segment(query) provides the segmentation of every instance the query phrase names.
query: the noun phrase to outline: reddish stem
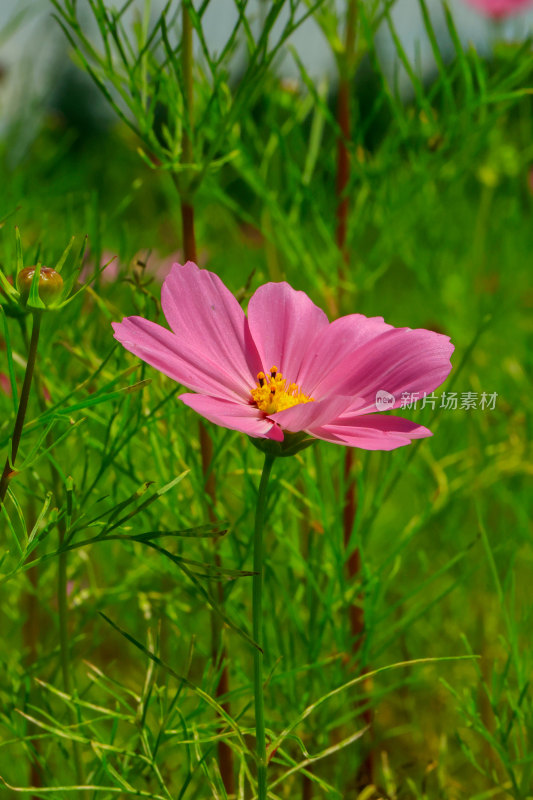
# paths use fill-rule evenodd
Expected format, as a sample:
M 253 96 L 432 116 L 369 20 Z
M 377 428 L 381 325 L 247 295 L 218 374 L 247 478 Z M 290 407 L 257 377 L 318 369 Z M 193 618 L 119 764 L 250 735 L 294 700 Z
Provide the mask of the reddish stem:
M 354 463 L 354 450 L 347 448 L 345 454 L 344 472 L 345 484 L 345 494 L 343 512 L 343 539 L 346 550 L 349 546 L 357 509 L 356 484 L 352 474 Z M 353 641 L 353 651 L 357 652 L 360 647 L 362 635 L 364 631 L 364 614 L 362 605 L 355 603 L 350 607 L 350 624 Z M 347 572 L 350 579 L 359 579 L 361 570 L 361 555 L 358 547 L 349 556 L 347 563 Z
M 350 160 L 349 145 L 351 141 L 352 125 L 350 102 L 350 96 L 355 70 L 356 51 L 355 46 L 357 18 L 357 0 L 348 0 L 346 24 L 345 47 L 340 67 L 337 114 L 338 127 L 336 193 L 337 200 L 336 219 L 336 243 L 342 258 L 339 268 L 339 279 L 341 284 L 346 279 L 350 255 L 347 243 L 348 220 L 350 207 L 348 189 L 350 178 Z M 357 510 L 356 484 L 353 474 L 355 463 L 354 449 L 346 448 L 344 466 L 345 493 L 343 507 L 343 538 L 345 549 L 349 547 Z M 352 604 L 349 614 L 352 645 L 352 655 L 356 662 L 363 641 L 365 626 L 364 610 L 362 601 Z M 347 575 L 350 583 L 361 581 L 361 553 L 357 547 L 347 560 Z M 371 749 L 360 769 L 359 782 L 371 784 L 373 772 L 373 753 Z M 366 723 L 369 727 L 372 722 L 372 712 L 368 708 L 363 714 Z M 339 290 L 338 305 L 342 308 L 342 285 Z
M 0 505 L 4 502 L 7 492 L 10 480 L 15 475 L 15 463 L 22 434 L 35 364 L 40 330 L 41 318 L 41 311 L 34 311 L 32 330 L 24 379 L 19 402 L 18 410 L 13 431 L 11 447 L 11 458 L 7 457 L 0 481 Z
M 219 768 L 224 786 L 228 795 L 234 795 L 236 790 L 235 785 L 233 762 L 233 751 L 225 741 L 221 739 L 218 743 L 218 752 Z M 223 645 L 221 652 L 221 657 L 224 663 L 218 685 L 216 689 L 216 698 L 224 697 L 229 691 L 229 674 L 226 659 L 226 649 Z M 229 702 L 222 702 L 221 706 L 227 714 L 231 714 L 231 708 Z M 223 600 L 223 591 L 221 591 L 218 596 Z M 218 554 L 216 561 L 220 561 Z
M 337 117 L 339 128 L 339 136 L 337 146 L 337 174 L 336 178 L 337 216 L 336 242 L 342 257 L 342 265 L 338 271 L 341 281 L 346 277 L 345 271 L 349 261 L 349 253 L 347 245 L 347 229 L 349 210 L 349 197 L 347 192 L 350 176 L 350 156 L 348 148 L 351 137 L 350 93 L 353 77 L 353 65 L 355 45 L 356 15 L 356 1 L 350 0 L 347 11 L 345 51 L 343 60 L 344 66 L 339 83 Z M 343 508 L 343 537 L 345 548 L 349 546 L 357 509 L 356 488 L 352 475 L 355 459 L 353 450 L 346 447 L 344 467 L 345 492 Z M 354 654 L 359 649 L 364 628 L 364 616 L 362 607 L 354 605 L 350 612 L 350 618 Z M 360 554 L 357 548 L 349 558 L 347 565 L 348 576 L 351 581 L 359 578 L 361 566 Z M 342 298 L 339 292 L 338 305 L 342 305 Z
M 184 260 L 187 261 L 193 261 L 196 265 L 197 261 L 197 256 L 195 235 L 194 226 L 194 209 L 191 204 L 182 200 L 181 205 L 182 225 Z
M 202 469 L 205 481 L 205 489 L 210 501 L 208 513 L 211 523 L 216 521 L 214 510 L 216 499 L 216 488 L 215 475 L 211 468 L 213 452 L 213 446 L 211 438 L 204 424 L 200 420 L 199 425 L 199 436 L 201 451 Z M 212 620 L 212 658 L 214 667 L 217 668 L 222 663 L 222 669 L 215 693 L 217 698 L 225 696 L 229 691 L 229 675 L 227 665 L 227 652 L 225 646 L 221 642 L 221 629 L 213 613 Z M 233 756 L 233 751 L 222 738 L 217 744 L 219 767 L 223 783 L 228 795 L 235 794 L 235 786 Z M 217 582 L 216 590 L 218 603 L 222 605 L 224 601 L 224 590 L 221 582 Z M 216 568 L 222 566 L 219 552 L 215 551 L 214 558 Z M 231 711 L 229 703 L 223 701 L 222 707 L 229 715 Z
M 208 514 L 211 521 L 215 521 L 216 485 L 215 475 L 211 468 L 213 449 L 211 437 L 203 423 L 199 421 L 198 428 L 201 453 L 202 469 L 205 481 L 205 489 L 210 501 Z M 220 646 L 220 631 L 215 620 L 213 620 L 212 637 L 212 653 L 214 668 L 223 663 L 222 670 L 216 692 L 216 698 L 224 696 L 229 692 L 229 679 L 226 649 L 224 645 Z M 189 260 L 196 262 L 196 242 L 194 224 L 194 209 L 191 204 L 182 200 L 181 205 L 184 257 L 185 262 Z M 235 793 L 235 786 L 233 756 L 233 752 L 226 742 L 219 740 L 217 748 L 220 773 L 228 796 Z M 224 593 L 222 584 L 218 583 L 217 587 L 218 603 L 224 603 Z M 215 551 L 215 565 L 220 566 L 220 554 Z M 229 715 L 231 709 L 228 703 L 223 703 L 222 706 Z
M 193 70 L 193 29 L 188 5 L 184 2 L 182 6 L 182 62 L 185 90 L 185 103 L 186 123 L 183 130 L 182 149 L 182 160 L 184 164 L 193 164 L 193 135 L 194 131 L 193 120 L 194 91 Z M 202 422 L 199 421 L 199 436 L 203 473 L 205 480 L 205 490 L 210 500 L 209 515 L 211 521 L 215 521 L 216 483 L 214 473 L 211 468 L 213 451 L 212 439 Z M 186 183 L 186 189 L 181 191 L 181 208 L 184 260 L 197 263 L 197 252 L 194 221 L 194 208 L 190 200 L 190 184 Z M 229 689 L 229 677 L 227 667 L 226 649 L 220 640 L 221 635 L 220 624 L 213 616 L 212 621 L 212 651 L 213 665 L 216 670 L 221 662 L 223 666 L 215 696 L 221 697 L 227 694 Z M 233 751 L 222 739 L 218 741 L 218 757 L 221 776 L 228 795 L 235 794 Z M 218 602 L 223 604 L 224 598 L 223 585 L 219 583 L 217 587 Z M 220 555 L 215 551 L 215 564 L 220 567 Z M 226 712 L 230 713 L 229 703 L 222 706 Z M 180 191 L 180 185 L 176 178 L 176 186 Z
M 349 208 L 349 201 L 347 190 L 350 174 L 350 159 L 347 145 L 350 139 L 350 94 L 351 82 L 348 77 L 342 77 L 339 83 L 337 118 L 340 131 L 337 146 L 337 165 L 336 188 L 337 205 L 336 214 L 337 221 L 336 234 L 336 242 L 342 257 L 342 265 L 339 270 L 339 277 L 342 282 L 346 276 L 345 270 L 349 260 L 349 253 L 346 245 Z
M 307 775 L 303 775 L 302 782 L 302 800 L 312 800 L 313 792 L 313 782 Z M 310 766 L 308 766 L 306 770 L 310 771 Z

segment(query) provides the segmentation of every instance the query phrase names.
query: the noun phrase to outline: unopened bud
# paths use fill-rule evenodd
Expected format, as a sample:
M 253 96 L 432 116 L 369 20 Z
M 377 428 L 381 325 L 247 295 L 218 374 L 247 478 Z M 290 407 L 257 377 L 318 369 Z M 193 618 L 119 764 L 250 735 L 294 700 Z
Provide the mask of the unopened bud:
M 60 274 L 52 268 L 48 267 L 41 267 L 38 286 L 39 296 L 42 301 L 47 307 L 59 298 L 63 288 L 63 280 Z M 24 305 L 28 300 L 33 279 L 36 268 L 34 265 L 23 269 L 18 273 L 16 281 L 18 291 L 19 291 Z

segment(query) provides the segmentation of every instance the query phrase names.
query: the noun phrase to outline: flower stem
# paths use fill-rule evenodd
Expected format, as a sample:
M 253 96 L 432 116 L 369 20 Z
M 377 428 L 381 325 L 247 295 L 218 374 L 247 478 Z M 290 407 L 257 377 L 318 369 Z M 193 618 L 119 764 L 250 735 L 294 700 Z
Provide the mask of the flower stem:
M 348 149 L 351 139 L 351 126 L 350 97 L 355 69 L 355 50 L 357 15 L 357 0 L 347 0 L 347 8 L 344 50 L 339 66 L 340 67 L 337 114 L 340 133 L 337 144 L 337 174 L 336 178 L 337 214 L 336 242 L 342 258 L 342 263 L 338 273 L 342 282 L 346 277 L 346 270 L 349 260 L 349 252 L 347 248 L 347 232 L 349 209 L 348 185 L 350 177 L 350 154 Z
M 184 97 L 185 115 L 183 128 L 181 161 L 184 166 L 192 164 L 194 155 L 193 148 L 194 117 L 193 42 L 193 28 L 188 1 L 182 2 L 182 26 L 181 59 L 184 87 Z M 184 183 L 174 174 L 174 182 L 180 197 L 184 262 L 189 261 L 198 262 L 195 229 L 195 209 L 192 199 L 194 194 L 188 182 L 190 173 L 186 170 L 183 174 L 186 179 Z M 205 479 L 205 490 L 210 502 L 208 510 L 210 521 L 215 522 L 216 485 L 215 474 L 212 469 L 213 447 L 211 436 L 200 419 L 198 425 L 203 474 Z M 217 616 L 213 614 L 211 619 L 212 627 L 212 660 L 215 671 L 221 666 L 220 678 L 216 690 L 216 698 L 224 697 L 229 691 L 229 676 L 225 645 L 222 639 L 222 627 Z M 217 746 L 220 773 L 227 795 L 235 795 L 235 785 L 233 751 L 224 739 L 220 739 Z M 222 583 L 218 582 L 215 590 L 219 604 L 224 603 L 224 589 Z M 219 553 L 214 552 L 215 565 L 220 566 L 221 561 Z M 229 703 L 221 702 L 222 706 L 226 712 L 231 713 Z
M 253 589 L 253 637 L 258 646 L 254 651 L 254 688 L 256 735 L 256 747 L 258 770 L 258 800 L 267 800 L 267 768 L 264 711 L 263 682 L 263 629 L 262 606 L 263 568 L 263 541 L 262 536 L 266 507 L 268 482 L 275 456 L 266 453 L 258 492 L 254 532 Z
M 68 623 L 68 593 L 67 570 L 67 551 L 59 553 L 57 594 L 59 618 L 60 650 L 60 658 L 64 692 L 70 696 L 72 691 Z M 83 784 L 83 773 L 78 742 L 71 740 L 75 772 L 78 784 Z M 66 528 L 64 517 L 58 523 L 59 541 L 60 548 L 65 540 Z M 60 480 L 58 472 L 52 464 L 52 480 L 54 484 L 54 489 L 57 497 L 59 492 Z M 74 711 L 69 708 L 71 722 L 74 726 L 77 721 Z M 69 500 L 67 495 L 67 510 L 70 518 Z
M 27 408 L 31 385 L 35 364 L 40 331 L 41 317 L 41 311 L 35 311 L 33 314 L 33 324 L 26 368 L 17 414 L 13 431 L 11 451 L 11 458 L 7 458 L 2 475 L 0 479 L 0 503 L 4 502 L 10 480 L 13 476 L 13 471 L 22 433 Z
M 339 272 L 340 283 L 338 301 L 338 307 L 342 305 L 342 283 L 347 277 L 350 254 L 347 240 L 349 213 L 350 209 L 348 192 L 351 169 L 349 147 L 353 139 L 352 131 L 353 123 L 350 100 L 357 64 L 357 44 L 358 0 L 346 0 L 346 21 L 344 47 L 339 63 L 339 82 L 337 116 L 340 133 L 337 144 L 337 174 L 336 179 L 337 213 L 336 241 L 341 257 Z M 345 549 L 349 548 L 357 510 L 356 480 L 354 476 L 355 454 L 353 448 L 346 448 L 344 463 L 343 537 Z M 352 642 L 352 654 L 356 661 L 359 656 L 365 633 L 365 621 L 363 603 L 359 602 L 352 605 L 349 612 L 350 627 Z M 360 580 L 362 568 L 361 551 L 357 547 L 347 560 L 347 573 L 350 583 Z M 374 764 L 372 746 L 359 770 L 359 777 L 369 784 L 373 783 Z M 372 720 L 372 711 L 368 707 L 363 714 L 366 723 L 371 730 Z M 366 669 L 363 663 L 362 670 Z
M 60 654 L 60 660 L 63 688 L 66 694 L 71 695 L 72 688 L 68 628 L 67 552 L 61 552 L 58 558 L 57 589 L 57 597 L 59 624 Z M 69 526 L 72 512 L 70 496 L 67 492 L 67 517 L 61 516 L 57 521 L 59 548 L 62 546 Z M 51 487 L 59 508 L 62 488 L 62 482 L 61 477 L 53 459 L 50 464 Z M 72 740 L 72 751 L 76 778 L 79 785 L 84 784 L 82 765 L 78 742 Z M 37 371 L 35 375 L 35 380 L 37 399 L 42 413 L 46 410 L 44 387 L 41 374 Z M 46 446 L 49 451 L 53 451 L 54 443 L 53 435 L 49 432 L 45 438 Z M 75 725 L 78 721 L 74 712 L 69 705 L 68 712 L 71 724 Z
M 72 692 L 70 674 L 69 640 L 68 629 L 68 605 L 67 582 L 67 553 L 63 552 L 59 555 L 58 576 L 58 598 L 61 666 L 63 682 L 63 688 L 66 694 L 71 695 Z M 83 777 L 79 750 L 77 741 L 72 740 L 72 747 L 74 766 L 78 784 L 83 784 Z M 74 724 L 76 720 L 73 712 L 70 712 L 71 722 Z
M 215 671 L 220 670 L 220 676 L 216 689 L 216 695 L 217 699 L 225 697 L 230 690 L 226 648 L 223 638 L 222 626 L 218 615 L 211 613 L 211 620 L 212 660 Z M 214 523 L 218 520 L 215 512 L 216 496 L 216 488 L 215 475 L 212 468 L 213 450 L 213 444 L 210 436 L 204 424 L 199 420 L 199 437 L 201 449 L 202 470 L 205 480 L 205 490 L 209 500 L 208 512 L 209 520 Z M 223 739 L 219 739 L 217 747 L 219 760 L 219 767 L 223 783 L 228 795 L 235 794 L 235 784 L 233 758 L 233 752 L 230 747 Z M 218 602 L 222 607 L 225 599 L 223 583 L 215 580 L 212 589 L 216 596 Z M 217 543 L 215 543 L 214 560 L 216 567 L 221 567 L 222 563 Z M 231 713 L 230 704 L 226 701 L 221 701 L 222 708 L 229 714 Z
M 193 65 L 193 31 L 189 8 L 187 2 L 182 3 L 182 29 L 181 60 L 184 84 L 185 115 L 182 138 L 182 164 L 187 165 L 192 164 L 193 158 L 193 145 L 192 147 L 194 100 Z M 181 207 L 183 242 L 185 260 L 197 261 L 196 244 L 194 228 L 194 207 L 189 199 L 189 187 L 186 185 L 186 191 L 181 193 Z
M 184 247 L 184 261 L 192 261 L 197 264 L 197 256 L 194 226 L 194 208 L 192 204 L 186 202 L 182 198 L 181 202 L 182 232 Z
M 193 119 L 193 104 L 194 94 L 193 71 L 193 30 L 188 3 L 183 1 L 182 6 L 182 27 L 181 60 L 185 90 L 185 114 L 186 116 L 182 139 L 182 159 L 185 164 L 192 162 L 192 144 L 191 139 Z
M 32 589 L 25 591 L 27 609 L 26 618 L 23 628 L 23 636 L 27 651 L 27 667 L 29 671 L 37 662 L 40 618 L 39 617 L 38 589 L 39 571 L 36 566 L 28 570 L 27 575 Z M 40 764 L 41 744 L 38 737 L 39 731 L 38 727 L 32 723 L 28 724 L 28 736 L 33 737 L 33 754 L 29 767 L 30 774 L 29 779 L 31 787 L 42 787 L 42 774 Z M 28 339 L 23 317 L 19 317 L 19 323 L 25 347 L 29 351 Z M 32 527 L 36 519 L 35 508 L 30 500 L 29 527 Z M 36 794 L 31 796 L 31 800 L 40 800 Z M 8 353 L 11 347 L 8 343 Z M 16 397 L 16 390 L 12 392 Z

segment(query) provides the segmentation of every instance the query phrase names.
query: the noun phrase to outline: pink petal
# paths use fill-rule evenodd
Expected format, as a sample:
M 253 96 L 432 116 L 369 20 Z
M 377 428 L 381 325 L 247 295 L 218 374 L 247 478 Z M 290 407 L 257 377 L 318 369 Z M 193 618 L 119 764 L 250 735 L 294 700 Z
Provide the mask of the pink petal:
M 174 264 L 162 287 L 161 299 L 163 311 L 169 325 L 180 341 L 180 352 L 201 363 L 207 361 L 225 375 L 225 383 L 232 386 L 243 399 L 248 399 L 251 389 L 255 388 L 257 372 L 261 370 L 258 354 L 249 332 L 245 314 L 236 299 L 216 274 L 198 268 L 192 261 L 184 265 Z
M 332 423 L 315 428 L 309 431 L 315 437 L 337 443 L 342 443 L 368 450 L 391 450 L 404 445 L 410 444 L 413 439 L 425 438 L 432 435 L 430 430 L 409 420 L 399 417 L 383 415 L 369 415 L 362 417 L 355 414 L 341 416 Z
M 284 437 L 280 428 L 268 419 L 264 415 L 258 408 L 241 403 L 233 402 L 223 399 L 194 394 L 184 394 L 179 397 L 185 404 L 215 424 L 232 430 L 236 430 L 257 438 L 269 438 L 282 442 Z
M 325 329 L 320 329 L 307 347 L 296 382 L 307 396 L 313 396 L 318 385 L 347 357 L 351 355 L 359 348 L 371 340 L 394 328 L 385 322 L 382 317 L 376 317 L 370 318 L 360 314 L 352 314 L 335 320 Z
M 162 326 L 140 317 L 128 317 L 120 323 L 113 323 L 114 336 L 128 350 L 175 381 L 195 391 L 240 400 L 243 394 L 240 381 L 234 376 L 225 374 L 221 369 L 219 364 L 194 353 L 191 348 L 183 345 L 180 338 Z
M 355 398 L 334 395 L 319 401 L 298 404 L 287 409 L 269 415 L 269 418 L 278 423 L 282 429 L 294 432 L 308 430 L 313 427 L 323 425 L 334 420 L 353 405 Z
M 402 393 L 430 393 L 445 380 L 451 369 L 450 357 L 454 349 L 448 337 L 425 329 L 398 329 L 394 328 L 364 344 L 337 364 L 314 389 L 314 398 L 331 394 L 356 395 L 365 399 L 366 405 L 359 413 L 365 413 L 376 408 L 375 403 L 377 391 L 383 390 L 395 396 L 395 401 L 390 408 L 400 407 Z
M 250 300 L 248 308 L 248 321 L 251 334 L 258 350 L 264 371 L 268 372 L 272 366 L 277 366 L 289 383 L 296 382 L 306 349 L 318 330 L 326 329 L 329 323 L 326 314 L 312 302 L 310 298 L 303 292 L 295 290 L 286 283 L 269 283 L 259 287 Z

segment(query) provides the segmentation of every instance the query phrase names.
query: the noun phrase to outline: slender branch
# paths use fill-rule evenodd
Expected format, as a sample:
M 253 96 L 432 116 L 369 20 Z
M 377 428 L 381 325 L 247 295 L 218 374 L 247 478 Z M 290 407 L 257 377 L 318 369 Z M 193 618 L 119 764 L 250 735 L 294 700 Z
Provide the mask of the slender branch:
M 358 11 L 358 0 L 347 0 L 347 7 L 344 51 L 339 61 L 338 121 L 340 132 L 338 141 L 336 190 L 337 194 L 337 218 L 336 241 L 341 257 L 341 264 L 339 269 L 340 289 L 337 305 L 342 306 L 342 282 L 346 279 L 350 255 L 347 240 L 349 209 L 350 154 L 348 149 L 352 139 L 352 119 L 350 101 L 357 61 L 356 38 Z M 355 455 L 353 448 L 346 448 L 344 460 L 343 540 L 345 549 L 349 549 L 357 510 L 356 482 L 354 477 Z M 363 640 L 365 628 L 364 607 L 362 602 L 352 604 L 349 613 L 352 653 L 355 658 L 358 656 Z M 362 566 L 360 549 L 356 548 L 351 554 L 347 562 L 347 576 L 351 583 L 360 580 Z M 360 776 L 368 783 L 372 783 L 373 767 L 373 754 L 371 749 L 360 769 Z M 363 714 L 367 726 L 371 729 L 372 715 L 370 708 L 366 708 Z
M 218 614 L 211 613 L 211 642 L 212 660 L 215 670 L 221 668 L 220 676 L 216 689 L 216 698 L 221 698 L 228 694 L 230 688 L 226 649 L 223 637 L 223 627 Z M 205 481 L 205 490 L 210 501 L 208 510 L 209 518 L 212 523 L 216 522 L 215 506 L 216 498 L 216 486 L 215 475 L 212 469 L 213 447 L 212 441 L 208 431 L 203 423 L 199 420 L 199 435 L 201 451 L 202 469 Z M 217 746 L 219 759 L 219 768 L 226 792 L 230 795 L 235 793 L 235 783 L 233 759 L 233 751 L 224 740 L 220 739 Z M 216 581 L 213 590 L 216 595 L 218 602 L 222 607 L 225 598 L 223 581 Z M 215 543 L 214 557 L 215 567 L 220 568 L 222 564 L 218 548 L 218 543 Z M 221 706 L 227 713 L 231 714 L 230 704 L 222 701 Z
M 349 199 L 347 191 L 350 175 L 350 157 L 348 147 L 351 135 L 350 92 L 351 93 L 354 70 L 357 15 L 357 0 L 348 0 L 344 51 L 340 60 L 338 100 L 338 121 L 340 132 L 337 147 L 337 177 L 336 181 L 337 207 L 337 219 L 336 242 L 342 257 L 342 265 L 338 276 L 342 279 L 346 277 L 345 270 L 349 260 L 349 253 L 346 245 L 349 208 Z
M 182 163 L 185 165 L 193 163 L 194 97 L 193 66 L 193 28 L 188 3 L 182 0 L 182 28 L 181 61 L 185 91 L 185 115 L 182 139 Z M 180 195 L 184 260 L 197 263 L 197 252 L 194 219 L 194 209 L 187 184 L 186 188 L 175 178 L 176 186 Z M 198 426 L 203 475 L 205 479 L 205 490 L 210 501 L 209 510 L 210 521 L 215 522 L 216 485 L 215 475 L 212 469 L 213 447 L 210 435 L 201 419 Z M 229 692 L 229 675 L 225 647 L 222 637 L 222 626 L 217 615 L 213 614 L 211 618 L 212 659 L 215 670 L 221 666 L 220 676 L 216 690 L 216 698 L 223 697 Z M 233 751 L 224 740 L 220 739 L 217 744 L 219 767 L 224 786 L 228 795 L 235 795 L 235 785 Z M 224 586 L 219 582 L 215 588 L 218 601 L 222 606 L 224 599 Z M 216 566 L 220 566 L 221 562 L 219 552 L 215 551 L 214 557 Z M 229 715 L 230 711 L 229 703 L 222 703 L 222 707 Z
M 187 202 L 182 197 L 181 204 L 182 228 L 182 232 L 184 256 L 184 261 L 192 261 L 197 264 L 197 255 L 195 235 L 194 224 L 194 209 L 193 205 Z
M 339 62 L 340 73 L 339 78 L 338 117 L 339 129 L 336 188 L 337 196 L 337 219 L 336 242 L 342 257 L 342 265 L 339 271 L 340 280 L 346 277 L 345 272 L 350 256 L 347 244 L 347 227 L 349 211 L 349 199 L 347 191 L 350 177 L 350 164 L 348 147 L 351 139 L 351 125 L 350 98 L 356 58 L 356 50 L 357 0 L 347 0 L 345 47 Z M 352 474 L 354 465 L 354 451 L 348 447 L 345 452 L 344 471 L 345 493 L 343 508 L 343 536 L 345 549 L 349 546 L 356 514 L 357 503 L 355 481 Z M 351 630 L 354 641 L 354 653 L 359 648 L 364 627 L 364 619 L 362 609 L 355 606 L 350 611 Z M 348 575 L 350 579 L 357 579 L 361 571 L 360 554 L 356 549 L 348 561 Z M 341 295 L 339 294 L 338 304 L 341 305 Z
M 193 29 L 188 4 L 186 0 L 182 0 L 182 28 L 181 61 L 185 91 L 185 122 L 183 130 L 182 147 L 182 159 L 183 163 L 188 164 L 192 163 L 192 149 L 193 111 L 194 94 L 193 71 Z
M 59 553 L 58 562 L 58 578 L 57 591 L 59 618 L 60 648 L 60 656 L 63 684 L 63 688 L 66 694 L 71 695 L 72 689 L 68 625 L 68 611 L 67 550 Z M 84 781 L 82 766 L 78 742 L 72 739 L 72 749 L 76 776 L 78 784 L 82 785 Z M 60 478 L 55 466 L 51 462 L 51 470 L 54 493 L 57 499 L 60 489 Z M 65 519 L 63 517 L 58 520 L 59 546 L 61 547 L 64 541 L 66 533 Z M 77 722 L 74 712 L 69 709 L 72 725 Z
M 65 550 L 58 554 L 57 598 L 59 622 L 60 659 L 64 692 L 70 696 L 72 688 L 69 646 L 68 621 L 67 562 L 69 552 Z M 52 490 L 59 506 L 62 483 L 61 478 L 52 458 L 49 462 Z M 73 740 L 72 749 L 76 778 L 79 785 L 83 784 L 83 773 L 79 747 L 79 743 Z M 42 413 L 46 411 L 44 396 L 44 388 L 41 374 L 36 370 L 35 381 L 38 402 Z M 59 551 L 64 544 L 67 528 L 65 517 L 61 516 L 57 523 L 59 538 Z M 51 451 L 54 445 L 53 435 L 49 432 L 46 436 L 46 448 Z M 70 720 L 73 725 L 77 722 L 74 712 L 69 706 L 69 714 Z M 33 568 L 30 573 L 35 570 L 37 575 L 37 569 Z M 68 515 L 70 519 L 70 509 Z
M 36 566 L 28 570 L 28 579 L 31 587 L 25 591 L 26 618 L 23 628 L 23 639 L 27 649 L 26 668 L 30 672 L 37 662 L 38 656 L 38 643 L 40 639 L 40 624 L 41 626 L 39 595 L 38 588 L 39 570 Z M 30 785 L 37 788 L 42 786 L 42 773 L 39 760 L 42 751 L 41 742 L 38 737 L 39 729 L 35 724 L 29 722 L 28 735 L 33 738 L 32 756 L 30 764 Z M 36 518 L 34 511 L 33 503 L 30 503 L 29 516 L 32 525 Z M 33 794 L 30 800 L 41 800 L 37 794 Z
M 4 502 L 10 480 L 13 476 L 15 464 L 23 428 L 29 397 L 32 380 L 35 364 L 38 345 L 41 321 L 41 312 L 37 311 L 33 313 L 33 322 L 32 331 L 25 374 L 19 402 L 18 410 L 13 431 L 11 453 L 11 458 L 7 457 L 3 472 L 0 481 L 0 503 Z
M 191 164 L 193 160 L 193 150 L 192 141 L 194 121 L 194 94 L 193 71 L 193 27 L 187 2 L 182 2 L 182 33 L 181 60 L 185 91 L 185 115 L 182 138 L 182 161 L 184 165 Z M 186 191 L 181 191 L 181 204 L 183 243 L 185 260 L 197 261 L 196 243 L 194 228 L 194 208 L 188 197 L 188 186 Z
M 42 315 L 41 311 L 34 311 L 32 331 L 25 374 L 12 439 L 11 458 L 7 457 L 0 483 L 0 502 L 4 501 L 11 478 L 12 478 L 25 419 L 36 360 Z M 60 643 L 64 690 L 70 695 L 70 669 L 68 651 L 67 602 L 66 562 L 67 554 L 64 552 L 59 555 L 58 605 L 59 609 Z M 73 742 L 73 752 L 77 779 L 79 784 L 83 783 L 77 742 Z M 65 533 L 64 524 L 60 521 L 59 526 L 61 546 Z M 57 474 L 53 467 L 53 478 L 55 472 L 57 486 Z
M 27 606 L 27 618 L 23 628 L 24 640 L 28 647 L 28 667 L 30 668 L 37 662 L 39 634 L 39 616 L 38 589 L 39 571 L 37 566 L 28 570 L 28 578 L 32 588 L 26 592 Z M 30 785 L 37 788 L 42 786 L 42 772 L 39 760 L 41 749 L 40 739 L 36 737 L 33 741 L 33 748 L 34 754 L 31 760 L 30 769 Z M 24 343 L 29 353 L 30 348 L 28 342 L 25 324 L 23 318 L 18 318 Z M 30 734 L 39 732 L 34 724 L 30 722 L 29 729 Z M 38 795 L 34 794 L 30 800 L 39 800 Z M 38 341 L 34 347 L 37 352 Z M 31 514 L 31 518 L 35 519 L 35 514 Z
M 263 529 L 266 512 L 267 490 L 269 478 L 274 460 L 274 456 L 266 454 L 258 491 L 254 531 L 253 590 L 253 636 L 260 649 L 254 648 L 254 687 L 257 761 L 258 769 L 258 800 L 267 800 L 267 764 L 264 713 L 263 678 L 263 628 L 262 605 L 263 567 Z

